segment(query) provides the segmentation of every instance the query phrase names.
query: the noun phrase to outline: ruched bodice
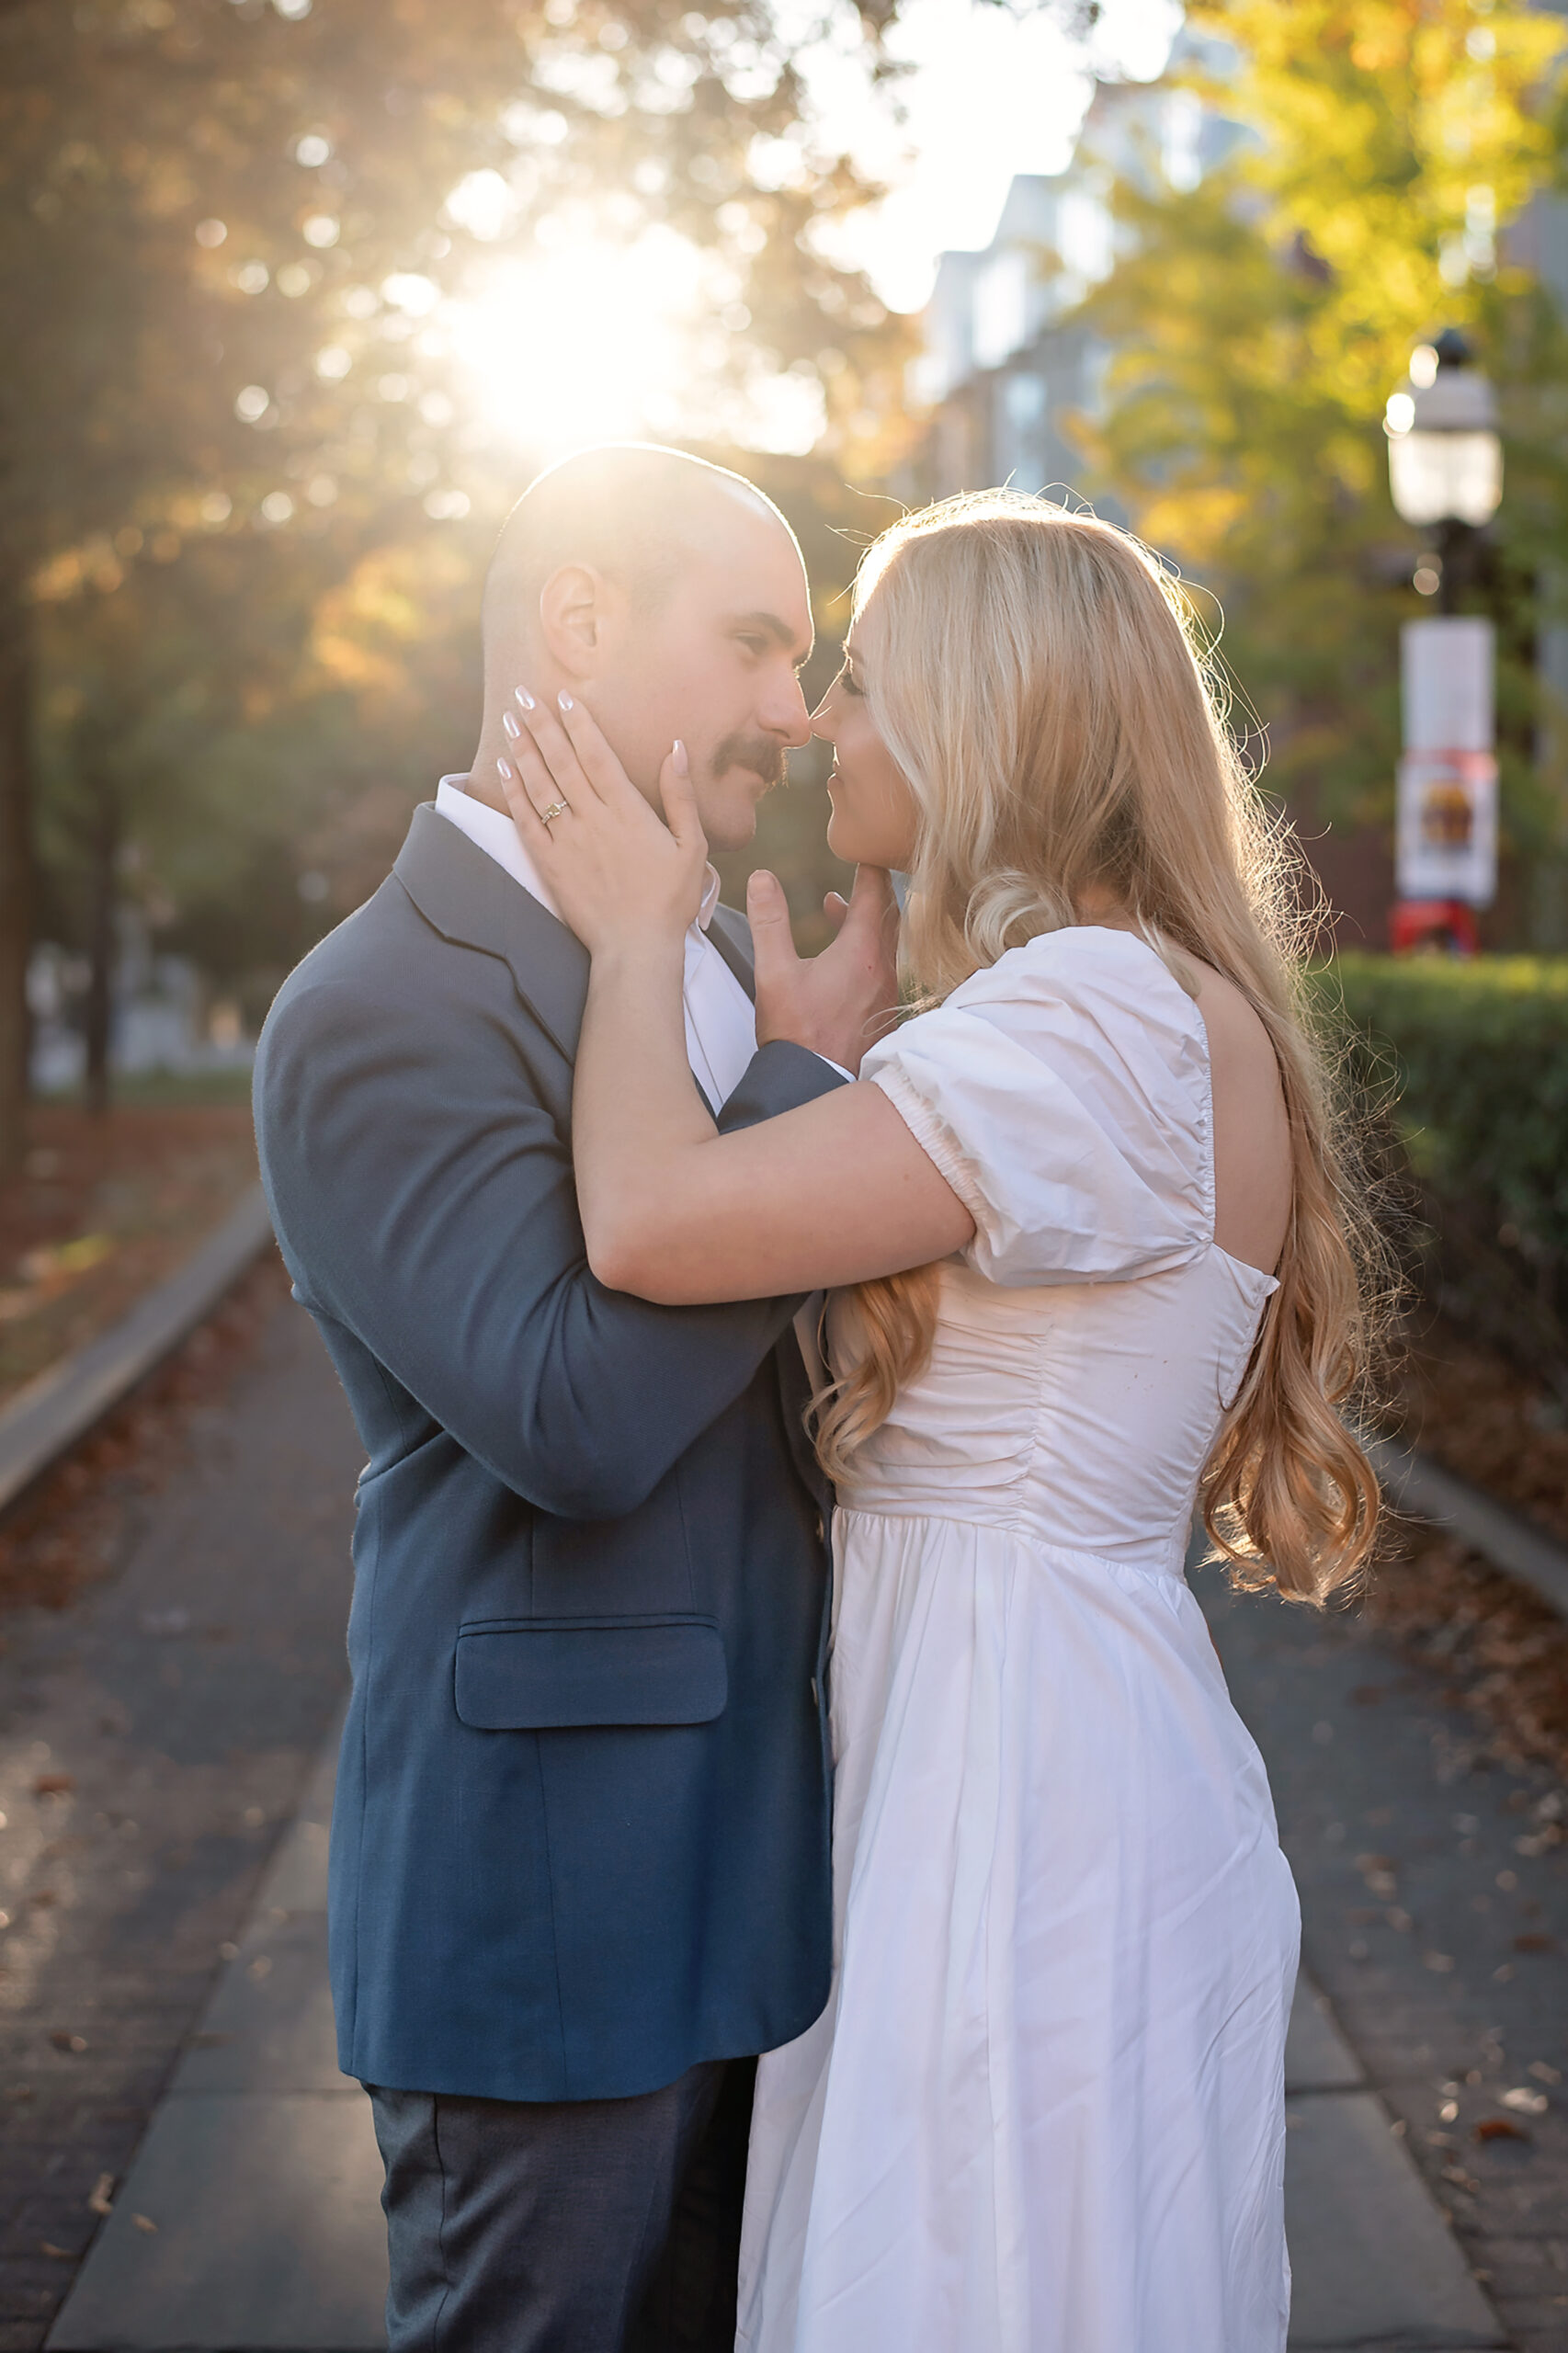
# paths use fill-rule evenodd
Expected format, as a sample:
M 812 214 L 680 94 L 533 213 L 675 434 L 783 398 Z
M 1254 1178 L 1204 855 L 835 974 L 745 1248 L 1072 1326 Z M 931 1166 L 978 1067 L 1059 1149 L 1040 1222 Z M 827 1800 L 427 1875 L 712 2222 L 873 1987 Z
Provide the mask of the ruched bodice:
M 1260 1758 L 1233 1708 L 1181 1564 L 1199 1477 L 1252 1351 L 1274 1281 L 1216 1247 L 1208 1042 L 1199 1009 L 1151 945 L 1125 932 L 1080 927 L 1028 942 L 875 1048 L 864 1065 L 975 1218 L 974 1241 L 942 1268 L 932 1355 L 855 1461 L 836 1514 L 834 1653 L 835 1980 L 830 2008 L 804 2038 L 761 2062 L 748 2181 L 739 2347 L 757 2353 L 1283 2353 L 1289 2298 L 1282 2216 L 1283 2047 L 1299 1923 Z M 835 1302 L 828 1338 L 841 1361 L 854 1325 Z
M 1133 1565 L 1179 1571 L 1199 1474 L 1225 1406 L 1240 1383 L 1272 1279 L 1210 1247 L 1185 1264 L 1128 1282 L 1003 1289 L 956 1260 L 942 1268 L 937 1334 L 928 1368 L 899 1394 L 891 1417 L 858 1454 L 842 1499 L 852 1508 L 892 1515 L 971 1519 Z

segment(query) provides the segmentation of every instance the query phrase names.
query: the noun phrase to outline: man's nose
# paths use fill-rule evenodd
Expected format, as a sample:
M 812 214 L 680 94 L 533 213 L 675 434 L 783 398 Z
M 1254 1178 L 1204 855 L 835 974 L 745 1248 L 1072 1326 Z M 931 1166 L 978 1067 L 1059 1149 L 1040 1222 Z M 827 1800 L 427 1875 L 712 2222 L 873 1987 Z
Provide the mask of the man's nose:
M 812 732 L 811 718 L 800 681 L 791 671 L 787 690 L 778 696 L 769 709 L 767 722 L 770 730 L 778 734 L 789 748 L 798 748 L 809 742 Z

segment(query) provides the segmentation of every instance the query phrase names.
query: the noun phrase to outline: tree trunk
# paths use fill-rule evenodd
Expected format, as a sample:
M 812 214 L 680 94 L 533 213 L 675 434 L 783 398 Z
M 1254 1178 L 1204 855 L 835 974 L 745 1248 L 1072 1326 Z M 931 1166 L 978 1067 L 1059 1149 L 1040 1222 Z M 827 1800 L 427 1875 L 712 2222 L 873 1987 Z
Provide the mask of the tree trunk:
M 32 859 L 32 654 L 29 614 L 19 576 L 9 574 L 0 561 L 0 1181 L 19 1172 L 24 1154 L 30 1028 L 25 982 L 31 944 Z
M 120 827 L 118 800 L 111 784 L 97 779 L 93 785 L 94 820 L 89 865 L 88 949 L 90 968 L 85 1004 L 85 1096 L 88 1111 L 97 1117 L 108 1112 L 110 1090 L 109 1052 L 111 1046 L 117 950 L 118 872 Z

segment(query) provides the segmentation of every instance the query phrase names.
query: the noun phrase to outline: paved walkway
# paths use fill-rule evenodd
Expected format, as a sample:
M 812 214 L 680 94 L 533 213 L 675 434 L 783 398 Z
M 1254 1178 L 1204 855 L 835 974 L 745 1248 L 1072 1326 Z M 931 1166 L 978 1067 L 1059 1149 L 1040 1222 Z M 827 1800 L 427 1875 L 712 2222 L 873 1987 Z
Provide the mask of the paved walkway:
M 378 2202 L 380 2169 L 364 2096 L 335 2069 L 324 1965 L 325 1848 L 333 1770 L 330 1744 L 259 1892 L 251 1918 L 47 2346 L 51 2353 L 166 2353 L 195 2347 L 208 2353 L 356 2353 L 381 2347 L 385 2264 Z M 1475 2353 L 1507 2343 L 1428 2189 L 1323 1998 L 1302 1984 L 1289 2051 L 1289 2219 L 1297 2280 L 1292 2346 L 1303 2353 L 1370 2347 Z
M 1502 2318 L 1507 2340 L 1530 2353 L 1564 2353 L 1568 2340 L 1568 1847 L 1560 1833 L 1565 1793 L 1544 1770 L 1517 1773 L 1498 1767 L 1439 1671 L 1417 1665 L 1348 1612 L 1322 1613 L 1230 1593 L 1215 1572 L 1196 1579 L 1236 1703 L 1267 1761 L 1283 1841 L 1302 1898 L 1305 1962 L 1335 2012 Z
M 378 2200 L 381 2170 L 364 2096 L 335 2069 L 324 1955 L 325 1859 L 333 1762 L 329 1750 L 263 1886 L 251 1924 L 182 2063 L 77 2286 L 48 2341 L 49 2353 L 245 2348 L 253 2353 L 349 2353 L 381 2347 L 385 2262 Z M 1293 2022 L 1290 2056 L 1290 2218 L 1297 2279 L 1294 2347 L 1496 2347 L 1506 2342 L 1323 1997 L 1302 1985 Z
M 94 2194 L 124 2176 L 222 1971 L 221 1948 L 243 1936 L 266 1867 L 292 1818 L 347 1684 L 344 1642 L 353 1483 L 362 1459 L 335 1378 L 309 1321 L 289 1302 L 280 1267 L 253 1276 L 223 1315 L 228 1339 L 204 1361 L 227 1362 L 250 1332 L 249 1354 L 195 1406 L 176 1409 L 184 1435 L 154 1440 L 167 1474 L 153 1492 L 118 1485 L 111 1471 L 57 1498 L 51 1537 L 65 1551 L 107 1552 L 103 1569 L 66 1609 L 10 1609 L 0 1634 L 0 2353 L 35 2353 L 100 2224 Z
M 0 1648 L 0 1893 L 10 1911 L 0 1984 L 6 2098 L 0 2105 L 0 2353 L 356 2353 L 382 2345 L 380 2172 L 363 2095 L 335 2071 L 324 1972 L 324 1856 L 332 1770 L 330 1722 L 342 1694 L 347 1539 L 358 1447 L 320 1344 L 277 1283 L 252 1362 L 190 1425 L 187 1461 L 158 1494 L 124 1500 L 109 1574 L 64 1612 L 13 1615 Z M 1568 1851 L 1542 1833 L 1554 1792 L 1484 1767 L 1444 1711 L 1440 1687 L 1349 1622 L 1229 1597 L 1199 1580 L 1237 1700 L 1264 1746 L 1305 1906 L 1308 1963 L 1335 2006 L 1303 1991 L 1290 2048 L 1289 2214 L 1297 2273 L 1295 2347 L 1561 2353 L 1568 2339 L 1568 2140 L 1555 2084 L 1568 2072 L 1568 2011 L 1553 1938 L 1568 1936 Z M 1501 2116 L 1528 2140 L 1475 2133 Z M 1470 2266 L 1492 2282 L 1502 2326 Z

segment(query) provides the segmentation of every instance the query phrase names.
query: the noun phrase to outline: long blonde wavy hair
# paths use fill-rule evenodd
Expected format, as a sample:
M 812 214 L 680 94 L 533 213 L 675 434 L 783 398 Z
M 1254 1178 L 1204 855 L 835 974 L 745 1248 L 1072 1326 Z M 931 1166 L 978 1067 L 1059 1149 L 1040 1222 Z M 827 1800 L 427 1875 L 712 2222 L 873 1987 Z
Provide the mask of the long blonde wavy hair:
M 1267 1028 L 1281 1076 L 1291 1144 L 1292 1209 L 1272 1295 L 1248 1367 L 1206 1463 L 1200 1491 L 1207 1531 L 1238 1580 L 1318 1602 L 1354 1578 L 1369 1557 L 1379 1514 L 1379 1483 L 1346 1412 L 1364 1392 L 1381 1253 L 1345 1154 L 1329 1061 L 1310 1028 L 1301 999 L 1301 887 L 1288 835 L 1263 810 L 1229 735 L 1222 688 L 1202 648 L 1190 602 L 1155 557 L 1123 529 L 1021 494 L 999 491 L 952 498 L 901 520 L 869 550 L 856 583 L 854 627 L 871 719 L 911 787 L 919 813 L 900 957 L 915 1004 L 927 1006 L 1028 938 L 1084 920 L 1083 908 L 1111 892 L 1191 995 L 1198 992 L 1184 952 L 1233 981 Z M 824 1466 L 838 1479 L 931 1355 L 938 1273 L 929 1266 L 855 1287 L 835 1326 L 837 1377 L 817 1401 L 816 1440 Z

